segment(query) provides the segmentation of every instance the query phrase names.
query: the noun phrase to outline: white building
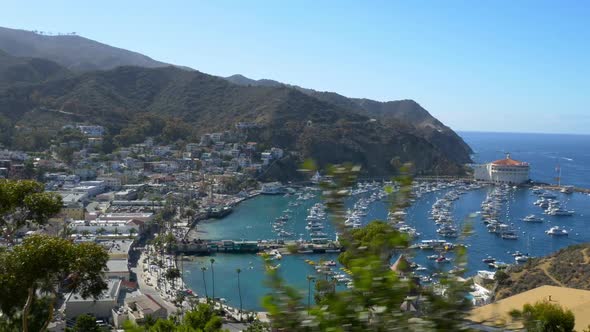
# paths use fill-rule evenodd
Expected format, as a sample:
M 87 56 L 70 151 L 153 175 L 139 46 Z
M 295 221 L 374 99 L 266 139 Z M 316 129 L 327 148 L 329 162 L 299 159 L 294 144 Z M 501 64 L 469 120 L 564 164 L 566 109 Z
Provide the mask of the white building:
M 268 183 L 262 183 L 261 186 L 261 193 L 263 194 L 267 194 L 271 195 L 276 194 L 280 194 L 284 193 L 284 188 L 280 182 L 272 182 Z
M 117 177 L 97 177 L 97 180 L 100 181 L 104 182 L 105 187 L 109 188 L 110 189 L 115 189 L 115 190 L 119 189 L 122 185 L 121 179 Z
M 473 165 L 474 173 L 474 179 L 478 181 L 492 182 L 499 184 L 521 184 L 526 182 L 530 179 L 529 175 L 530 167 L 528 163 L 511 159 L 509 154 L 507 154 L 506 158 L 485 164 Z
M 112 313 L 115 326 L 120 327 L 124 321 L 129 320 L 134 323 L 139 324 L 144 323 L 146 318 L 149 316 L 154 319 L 163 318 L 167 318 L 168 314 L 167 309 L 158 303 L 153 297 L 148 294 L 135 296 L 126 298 L 124 302 L 124 306 L 119 308 Z
M 71 293 L 66 295 L 65 304 L 65 312 L 67 320 L 73 320 L 80 315 L 85 314 L 90 314 L 99 319 L 104 319 L 109 320 L 112 316 L 112 310 L 117 306 L 117 302 L 119 295 L 121 283 L 121 279 L 108 279 L 108 290 L 103 293 L 97 300 L 92 297 L 84 298 L 79 293 Z
M 105 132 L 104 127 L 96 125 L 78 125 L 77 127 L 84 135 L 92 137 L 98 137 L 103 136 L 104 132 Z

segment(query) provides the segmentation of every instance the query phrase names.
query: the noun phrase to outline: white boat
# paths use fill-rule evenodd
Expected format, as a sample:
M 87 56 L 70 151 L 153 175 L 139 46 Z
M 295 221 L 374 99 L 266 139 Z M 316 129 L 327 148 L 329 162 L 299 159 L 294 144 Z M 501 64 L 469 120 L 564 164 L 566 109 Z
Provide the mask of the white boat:
M 540 193 L 539 197 L 546 198 L 554 198 L 558 197 L 554 194 L 549 192 L 545 192 L 541 194 Z
M 527 256 L 517 256 L 519 257 L 515 257 L 515 261 L 518 263 L 523 263 L 528 261 L 529 259 L 529 257 Z
M 447 263 L 451 262 L 451 259 L 448 258 L 443 256 L 441 256 L 436 259 L 435 260 L 436 263 Z
M 501 233 L 501 238 L 504 239 L 512 240 L 516 240 L 518 239 L 518 235 L 517 235 L 516 231 L 512 230 L 508 230 Z
M 571 216 L 575 213 L 574 212 L 573 210 L 567 210 L 560 208 L 552 208 L 554 209 L 550 209 L 546 212 L 548 215 L 557 216 Z
M 572 186 L 563 186 L 560 191 L 562 193 L 568 194 L 572 194 L 574 191 L 574 187 Z
M 493 263 L 497 260 L 496 259 L 490 256 L 485 257 L 487 258 L 482 259 L 482 262 L 488 264 Z
M 515 256 L 515 261 L 518 263 L 523 263 L 528 261 L 530 257 L 527 255 L 517 255 L 519 256 Z
M 541 223 L 544 221 L 542 218 L 536 217 L 536 216 L 532 214 L 527 216 L 522 219 L 524 222 Z
M 558 226 L 553 226 L 555 227 L 552 227 L 548 230 L 544 232 L 547 234 L 553 236 L 568 236 L 568 231 L 565 229 L 563 229 Z

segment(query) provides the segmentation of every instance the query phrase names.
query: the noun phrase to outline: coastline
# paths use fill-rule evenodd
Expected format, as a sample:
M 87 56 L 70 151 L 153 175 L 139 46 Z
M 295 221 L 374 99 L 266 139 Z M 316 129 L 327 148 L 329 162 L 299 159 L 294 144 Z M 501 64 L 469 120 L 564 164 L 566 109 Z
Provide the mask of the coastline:
M 244 197 L 234 197 L 228 201 L 225 205 L 229 207 L 233 210 L 236 207 L 241 203 L 261 195 L 260 190 L 254 190 L 250 192 L 249 191 L 248 196 Z M 219 218 L 212 217 L 208 215 L 205 217 L 196 217 L 190 224 L 186 226 L 186 230 L 183 237 L 185 239 L 190 235 L 193 230 L 200 222 L 210 220 L 220 220 L 224 218 L 233 212 L 231 212 Z

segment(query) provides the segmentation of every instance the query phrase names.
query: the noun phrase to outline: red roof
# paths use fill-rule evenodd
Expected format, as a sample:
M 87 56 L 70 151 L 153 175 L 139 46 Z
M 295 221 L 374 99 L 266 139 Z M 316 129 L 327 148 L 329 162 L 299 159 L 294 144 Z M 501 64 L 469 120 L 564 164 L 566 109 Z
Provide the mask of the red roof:
M 493 165 L 502 166 L 528 166 L 528 163 L 515 160 L 512 159 L 508 156 L 507 158 L 494 161 L 495 162 L 492 162 Z

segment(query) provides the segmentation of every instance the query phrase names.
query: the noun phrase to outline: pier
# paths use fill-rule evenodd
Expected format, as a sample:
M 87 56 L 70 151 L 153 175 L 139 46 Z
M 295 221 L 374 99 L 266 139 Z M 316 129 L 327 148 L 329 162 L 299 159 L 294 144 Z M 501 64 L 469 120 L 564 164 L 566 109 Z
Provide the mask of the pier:
M 560 191 L 567 186 L 549 185 L 543 185 L 542 188 L 548 190 Z M 590 194 L 590 189 L 572 186 L 570 187 L 573 192 L 588 194 Z
M 176 254 L 210 254 L 215 252 L 236 253 L 256 253 L 271 250 L 277 250 L 282 253 L 287 254 L 313 254 L 338 253 L 342 251 L 341 245 L 337 242 L 330 241 L 316 242 L 310 242 L 275 240 L 252 241 L 234 240 L 196 240 L 192 241 L 184 241 L 175 244 L 173 248 Z

